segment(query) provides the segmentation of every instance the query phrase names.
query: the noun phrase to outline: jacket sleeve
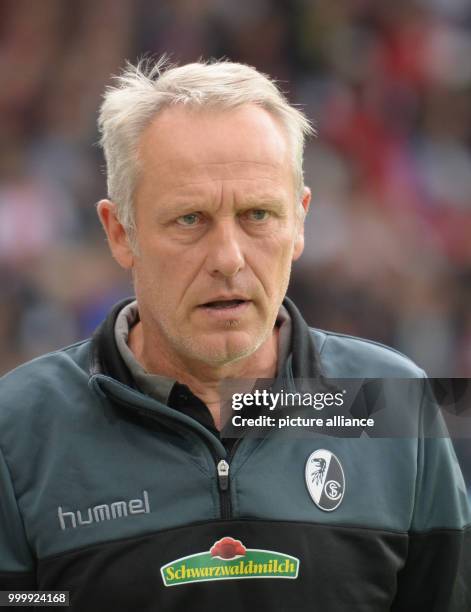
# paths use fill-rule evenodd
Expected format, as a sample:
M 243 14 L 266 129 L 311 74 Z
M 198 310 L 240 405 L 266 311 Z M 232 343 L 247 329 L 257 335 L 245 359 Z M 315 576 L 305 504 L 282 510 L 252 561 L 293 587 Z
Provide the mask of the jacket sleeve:
M 414 510 L 409 533 L 409 544 L 406 564 L 398 576 L 398 588 L 392 611 L 397 612 L 467 612 L 471 611 L 471 513 L 464 480 L 441 414 L 427 382 L 425 383 L 421 414 L 421 434 L 418 441 L 417 476 Z
M 0 590 L 36 590 L 35 563 L 26 539 L 23 522 L 18 507 L 9 469 L 0 448 Z

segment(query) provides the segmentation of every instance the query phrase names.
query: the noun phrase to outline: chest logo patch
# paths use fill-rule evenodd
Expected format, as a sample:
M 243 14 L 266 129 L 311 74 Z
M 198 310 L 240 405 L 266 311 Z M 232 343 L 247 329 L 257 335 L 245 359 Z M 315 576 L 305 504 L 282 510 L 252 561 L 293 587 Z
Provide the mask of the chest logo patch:
M 342 466 L 338 458 L 330 451 L 323 449 L 318 449 L 308 457 L 305 468 L 305 476 L 307 488 L 311 497 L 314 502 L 321 510 L 329 512 L 335 510 L 341 503 L 343 499 L 345 491 L 345 478 Z
M 300 561 L 295 557 L 281 553 L 268 550 L 246 548 L 241 541 L 230 537 L 224 537 L 214 543 L 210 550 L 180 558 L 161 567 L 161 573 L 164 585 L 168 587 L 197 582 L 203 582 L 219 580 L 258 578 L 280 578 L 297 579 Z

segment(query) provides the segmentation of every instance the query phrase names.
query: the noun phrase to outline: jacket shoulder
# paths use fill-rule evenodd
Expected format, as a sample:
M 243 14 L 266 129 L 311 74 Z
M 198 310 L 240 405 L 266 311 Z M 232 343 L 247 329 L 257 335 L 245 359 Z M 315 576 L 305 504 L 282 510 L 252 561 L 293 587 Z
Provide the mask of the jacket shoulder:
M 67 394 L 69 389 L 78 383 L 82 384 L 89 377 L 88 368 L 90 349 L 90 340 L 85 340 L 56 351 L 45 354 L 21 365 L 0 378 L 0 422 L 12 414 L 15 418 L 22 411 L 30 412 L 32 409 L 36 409 L 39 403 L 45 405 L 51 402 L 54 396 Z
M 310 328 L 310 333 L 320 356 L 322 372 L 325 376 L 331 378 L 422 378 L 426 376 L 425 372 L 410 359 L 398 351 L 377 342 L 343 334 Z

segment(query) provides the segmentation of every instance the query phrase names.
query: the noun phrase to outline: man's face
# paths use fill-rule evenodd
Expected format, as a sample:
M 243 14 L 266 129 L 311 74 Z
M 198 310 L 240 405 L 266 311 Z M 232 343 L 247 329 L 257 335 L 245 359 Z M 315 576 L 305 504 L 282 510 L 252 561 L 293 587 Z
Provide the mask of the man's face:
M 134 283 L 144 329 L 152 330 L 152 340 L 166 353 L 187 361 L 196 361 L 211 365 L 223 365 L 252 354 L 271 335 L 279 307 L 287 289 L 292 261 L 300 255 L 303 247 L 302 228 L 296 213 L 295 187 L 289 147 L 282 127 L 266 111 L 253 105 L 247 105 L 230 111 L 191 110 L 176 106 L 165 110 L 145 131 L 140 143 L 140 172 L 134 197 L 137 249 L 132 262 Z

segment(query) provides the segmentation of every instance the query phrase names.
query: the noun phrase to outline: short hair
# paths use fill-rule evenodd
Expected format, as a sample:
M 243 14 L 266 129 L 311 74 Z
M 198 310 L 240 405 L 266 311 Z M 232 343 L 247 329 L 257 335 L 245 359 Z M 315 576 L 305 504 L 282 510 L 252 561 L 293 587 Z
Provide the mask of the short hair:
M 114 84 L 107 88 L 100 110 L 98 123 L 107 169 L 107 187 L 109 199 L 116 203 L 118 218 L 132 240 L 135 234 L 135 224 L 133 196 L 138 174 L 138 147 L 142 133 L 160 111 L 173 105 L 186 105 L 195 108 L 207 108 L 232 109 L 248 103 L 258 105 L 280 121 L 286 132 L 291 149 L 294 174 L 298 200 L 304 186 L 303 171 L 303 157 L 305 137 L 315 133 L 309 121 L 303 113 L 288 102 L 285 96 L 272 79 L 248 65 L 226 61 L 197 62 L 179 66 L 170 65 L 165 56 L 156 61 L 145 59 L 134 65 L 128 62 L 120 75 L 114 77 Z

